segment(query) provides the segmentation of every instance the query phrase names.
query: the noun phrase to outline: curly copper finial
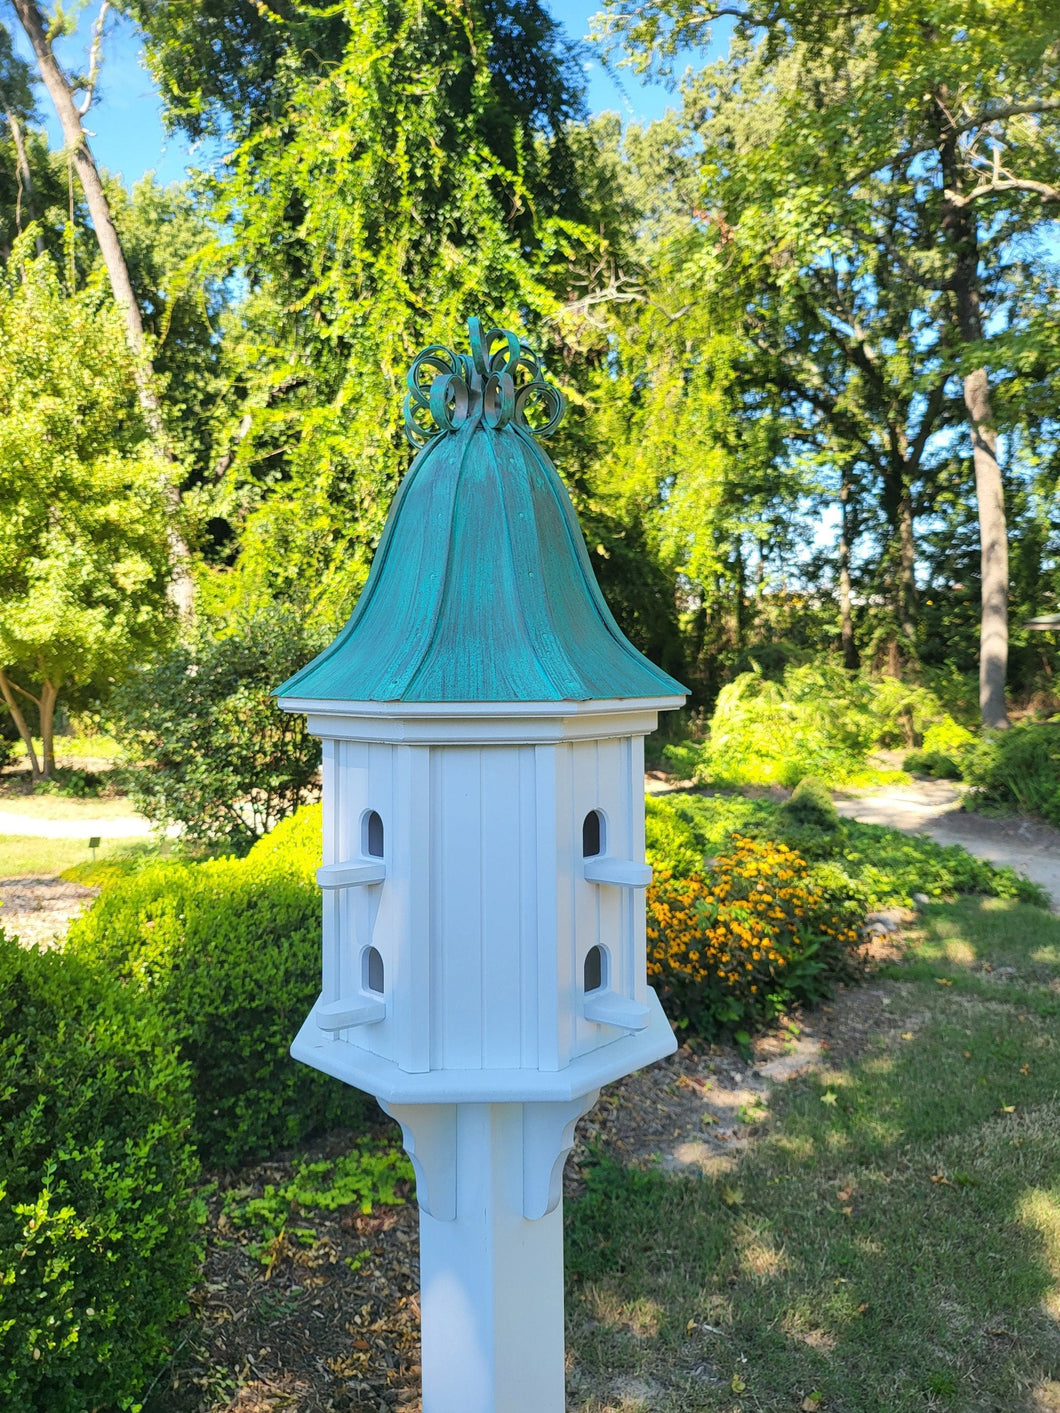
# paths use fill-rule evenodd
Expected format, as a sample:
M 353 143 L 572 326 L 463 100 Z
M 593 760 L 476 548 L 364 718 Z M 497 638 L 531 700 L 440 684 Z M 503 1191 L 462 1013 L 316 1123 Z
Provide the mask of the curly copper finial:
M 414 447 L 420 448 L 444 432 L 452 432 L 472 419 L 498 431 L 510 425 L 539 437 L 555 432 L 565 411 L 565 399 L 557 387 L 545 380 L 543 366 L 535 353 L 512 331 L 495 328 L 484 331 L 480 320 L 473 316 L 468 322 L 470 354 L 459 354 L 442 345 L 430 345 L 419 353 L 411 365 L 406 379 L 408 391 L 403 402 L 405 435 Z M 539 401 L 547 418 L 540 426 L 530 422 L 527 411 Z

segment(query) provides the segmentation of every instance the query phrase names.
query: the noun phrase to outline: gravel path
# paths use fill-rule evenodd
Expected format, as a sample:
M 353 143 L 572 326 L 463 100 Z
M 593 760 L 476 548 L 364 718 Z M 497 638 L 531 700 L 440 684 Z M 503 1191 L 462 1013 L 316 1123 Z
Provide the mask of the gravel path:
M 1052 897 L 1054 910 L 1060 912 L 1060 832 L 1045 824 L 1023 818 L 990 817 L 961 811 L 962 787 L 947 781 L 916 781 L 909 785 L 888 787 L 836 799 L 836 806 L 842 816 L 865 823 L 882 824 L 911 833 L 924 833 L 943 845 L 958 845 L 991 863 L 1008 865 L 1043 886 Z

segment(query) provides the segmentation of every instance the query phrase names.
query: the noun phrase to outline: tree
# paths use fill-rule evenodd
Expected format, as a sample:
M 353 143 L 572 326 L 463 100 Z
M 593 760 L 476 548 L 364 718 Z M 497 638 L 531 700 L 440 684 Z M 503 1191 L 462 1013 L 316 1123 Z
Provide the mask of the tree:
M 130 791 L 139 808 L 158 826 L 179 825 L 184 841 L 243 853 L 282 818 L 319 793 L 320 743 L 308 733 L 304 719 L 279 710 L 271 694 L 277 685 L 298 670 L 325 644 L 297 613 L 269 605 L 257 613 L 199 623 L 168 655 L 131 674 L 118 691 L 118 734 L 131 762 Z
M 166 588 L 171 567 L 167 541 L 167 509 L 162 484 L 166 471 L 153 452 L 137 397 L 135 368 L 122 335 L 123 317 L 97 281 L 73 295 L 65 291 L 49 256 L 30 257 L 31 227 L 16 247 L 0 288 L 0 519 L 6 530 L 0 541 L 0 691 L 25 743 L 34 780 L 54 769 L 53 731 L 56 702 L 63 688 L 95 686 L 102 691 L 139 658 L 164 644 L 171 627 Z M 27 701 L 36 709 L 43 750 L 37 758 Z
M 806 0 L 783 0 L 771 6 L 726 4 L 724 14 L 737 14 L 737 57 L 745 66 L 785 78 L 772 122 L 746 129 L 743 145 L 718 144 L 704 154 L 708 188 L 729 225 L 756 220 L 765 232 L 779 224 L 829 248 L 854 238 L 902 271 L 903 282 L 928 310 L 926 334 L 937 341 L 939 366 L 960 388 L 975 474 L 981 559 L 980 701 L 985 726 L 1005 726 L 1008 566 L 1003 478 L 999 467 L 992 385 L 1004 372 L 990 349 L 995 332 L 1023 326 L 1029 318 L 1024 271 L 1029 246 L 1060 195 L 1052 171 L 1060 124 L 1060 64 L 1053 7 L 1041 0 L 981 0 L 972 6 L 939 0 L 912 9 L 896 0 L 850 7 L 814 6 Z M 672 53 L 678 44 L 702 38 L 723 7 L 664 0 L 624 12 L 611 8 L 611 32 L 623 35 L 643 64 L 650 62 L 651 47 Z M 890 223 L 873 218 L 887 200 L 895 213 Z M 702 101 L 715 117 L 714 94 L 703 90 Z
M 248 297 L 226 319 L 225 371 L 237 395 L 214 461 L 223 469 L 216 510 L 234 521 L 240 540 L 239 572 L 246 597 L 310 601 L 314 612 L 340 622 L 363 582 L 391 494 L 408 462 L 400 414 L 406 368 L 424 343 L 460 335 L 469 312 L 541 333 L 562 308 L 573 260 L 600 241 L 586 220 L 565 124 L 580 108 L 581 77 L 555 24 L 538 0 L 434 0 L 428 3 L 351 2 L 331 7 L 318 51 L 305 46 L 309 7 L 278 11 L 275 25 L 255 32 L 249 53 L 239 49 L 244 24 L 209 6 L 206 31 L 222 52 L 204 54 L 190 7 L 141 6 L 148 53 L 176 121 L 193 126 L 228 115 L 237 144 L 215 189 L 217 218 L 233 235 L 215 254 L 244 281 Z M 248 88 L 236 70 L 257 76 Z
M 106 189 L 90 147 L 82 120 L 93 98 L 98 77 L 103 29 L 110 1 L 103 0 L 93 36 L 90 70 L 85 77 L 68 77 L 54 53 L 54 40 L 65 28 L 61 7 L 49 22 L 36 0 L 12 0 L 12 5 L 33 50 L 41 77 L 59 119 L 66 147 L 72 161 L 90 213 L 93 228 L 115 302 L 123 315 L 124 332 L 133 360 L 137 391 L 145 422 L 161 456 L 168 455 L 165 428 L 141 316 L 123 247 L 114 221 Z M 187 565 L 187 550 L 178 526 L 179 491 L 174 479 L 166 478 L 173 513 L 169 532 L 174 573 L 173 594 L 182 611 L 191 607 L 191 582 Z M 74 95 L 83 94 L 83 106 L 79 107 Z

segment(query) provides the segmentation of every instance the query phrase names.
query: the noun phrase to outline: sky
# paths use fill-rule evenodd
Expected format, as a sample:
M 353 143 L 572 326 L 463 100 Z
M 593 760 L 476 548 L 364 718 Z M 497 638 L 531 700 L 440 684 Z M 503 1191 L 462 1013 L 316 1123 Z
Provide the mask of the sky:
M 163 183 L 181 179 L 188 165 L 205 165 L 210 153 L 194 149 L 181 134 L 167 135 L 160 120 L 158 92 L 141 59 L 139 41 L 134 27 L 120 15 L 110 14 L 105 34 L 99 97 L 85 120 L 96 161 L 121 177 L 129 187 L 149 170 Z M 590 112 L 617 111 L 625 122 L 644 123 L 663 116 L 668 107 L 677 106 L 677 96 L 660 83 L 648 82 L 628 68 L 610 72 L 598 53 L 588 51 L 584 58 Z M 551 12 L 573 38 L 582 41 L 588 34 L 591 16 L 600 8 L 599 0 L 545 0 Z M 78 34 L 56 47 L 67 68 L 85 70 L 88 41 L 97 6 L 88 5 Z M 59 127 L 46 94 L 41 89 L 39 104 L 53 147 L 62 146 Z M 32 55 L 17 23 L 12 25 L 16 48 L 28 59 Z M 708 56 L 700 50 L 686 55 L 687 61 L 702 64 Z

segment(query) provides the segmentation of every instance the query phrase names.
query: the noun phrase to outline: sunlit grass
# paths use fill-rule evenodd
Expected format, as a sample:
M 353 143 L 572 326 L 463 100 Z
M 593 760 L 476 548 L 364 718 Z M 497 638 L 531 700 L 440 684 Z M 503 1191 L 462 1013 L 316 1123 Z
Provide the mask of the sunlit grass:
M 22 878 L 53 878 L 84 865 L 84 877 L 80 870 L 72 875 L 72 881 L 93 884 L 102 880 L 96 877 L 91 867 L 92 851 L 88 848 L 87 839 L 51 839 L 26 836 L 0 835 L 0 881 Z M 160 847 L 152 839 L 132 841 L 120 839 L 110 840 L 104 839 L 96 851 L 97 862 L 117 861 L 123 864 L 132 859 L 157 856 Z
M 88 736 L 58 736 L 53 739 L 56 758 L 59 764 L 77 765 L 83 760 L 118 762 L 121 756 L 121 748 L 111 736 L 101 734 Z M 13 744 L 13 758 L 18 761 L 28 758 L 25 743 L 19 738 Z M 34 738 L 34 748 L 39 760 L 43 753 L 43 741 L 39 738 Z
M 651 1413 L 786 1413 L 819 1393 L 821 1413 L 913 1413 L 928 1409 L 1033 1411 L 1060 1377 L 1060 921 L 1034 908 L 982 900 L 928 910 L 922 937 L 905 964 L 889 971 L 887 1021 L 856 1061 L 806 1076 L 775 1092 L 764 1133 L 723 1180 L 626 1170 L 607 1157 L 590 1173 L 588 1193 L 571 1211 L 568 1247 L 571 1335 L 578 1413 L 618 1409 L 623 1378 L 652 1384 Z M 591 1288 L 597 1314 L 618 1299 L 654 1302 L 660 1312 L 657 1335 L 635 1341 L 591 1315 L 582 1292 Z

